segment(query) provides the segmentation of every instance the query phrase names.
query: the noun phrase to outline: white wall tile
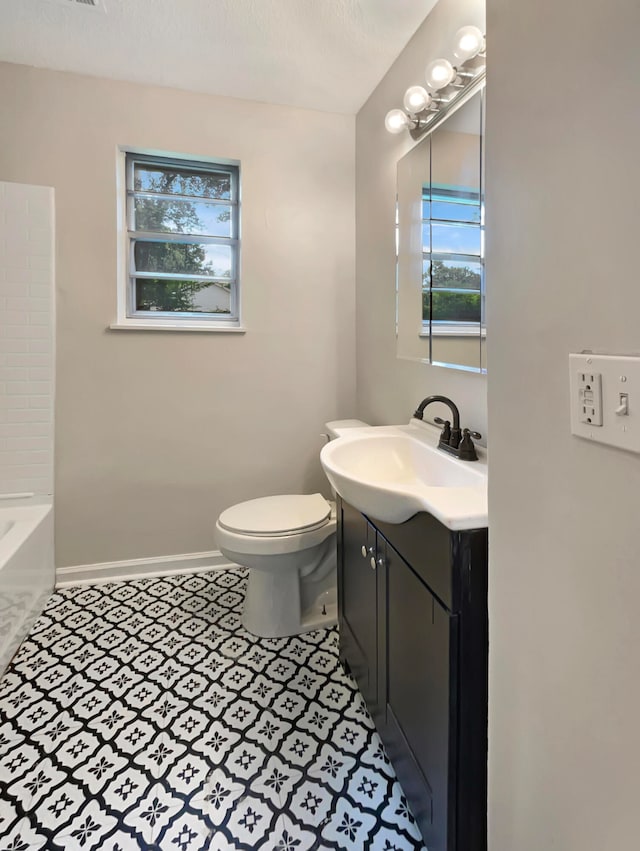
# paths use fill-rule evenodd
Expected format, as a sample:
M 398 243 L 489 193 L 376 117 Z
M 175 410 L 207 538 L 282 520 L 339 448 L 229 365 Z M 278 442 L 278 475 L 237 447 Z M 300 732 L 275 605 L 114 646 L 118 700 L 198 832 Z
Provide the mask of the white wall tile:
M 52 372 L 51 367 L 45 366 L 43 367 L 32 367 L 27 370 L 28 378 L 32 381 L 50 381 L 52 378 Z
M 52 423 L 52 411 L 37 410 L 22 408 L 19 409 L 14 407 L 3 410 L 2 405 L 3 400 L 0 397 L 0 423 L 4 422 L 11 423 Z M 19 398 L 21 397 L 14 397 L 14 401 Z
M 6 391 L 6 382 L 1 396 L 0 394 L 0 409 L 6 409 L 29 408 L 29 400 L 27 397 L 19 395 L 12 395 Z
M 0 182 L 0 493 L 31 491 L 42 494 L 51 494 L 53 490 L 54 311 L 53 267 L 53 190 L 45 187 Z
M 0 369 L 0 381 L 4 382 L 13 381 L 25 381 L 30 377 L 29 370 L 25 367 L 13 367 L 5 366 L 3 362 L 3 365 Z M 31 378 L 35 378 L 32 374 Z
M 29 351 L 29 345 L 26 340 L 18 342 L 6 340 L 0 337 L 0 354 L 4 354 L 25 353 Z

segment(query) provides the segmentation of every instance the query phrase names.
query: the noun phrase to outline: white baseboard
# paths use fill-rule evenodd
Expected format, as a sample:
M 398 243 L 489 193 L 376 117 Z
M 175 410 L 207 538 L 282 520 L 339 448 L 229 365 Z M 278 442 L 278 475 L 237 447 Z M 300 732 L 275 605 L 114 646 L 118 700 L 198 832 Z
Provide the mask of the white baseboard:
M 195 573 L 228 568 L 234 566 L 218 551 L 172 555 L 168 556 L 62 567 L 56 569 L 56 588 L 87 584 L 98 584 L 108 582 L 167 576 L 188 573 Z

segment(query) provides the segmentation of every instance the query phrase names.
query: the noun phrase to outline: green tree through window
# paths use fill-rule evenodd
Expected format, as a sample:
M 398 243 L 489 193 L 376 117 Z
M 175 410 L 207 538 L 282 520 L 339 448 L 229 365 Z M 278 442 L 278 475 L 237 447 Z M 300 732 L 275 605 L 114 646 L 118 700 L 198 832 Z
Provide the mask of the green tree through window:
M 480 298 L 481 278 L 480 274 L 465 266 L 453 268 L 447 267 L 443 261 L 437 260 L 431 260 L 431 275 L 433 279 L 437 279 L 440 286 L 446 287 L 470 289 L 468 293 L 453 292 L 445 290 L 429 289 L 429 273 L 423 274 L 422 313 L 423 322 L 428 322 L 432 317 L 434 322 L 481 322 L 481 305 Z M 433 306 L 431 299 L 434 295 Z

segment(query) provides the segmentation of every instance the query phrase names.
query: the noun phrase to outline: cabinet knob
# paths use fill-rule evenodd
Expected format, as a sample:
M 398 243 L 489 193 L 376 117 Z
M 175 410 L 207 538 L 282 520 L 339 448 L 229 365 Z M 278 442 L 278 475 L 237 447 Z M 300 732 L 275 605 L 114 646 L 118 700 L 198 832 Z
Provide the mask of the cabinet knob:
M 376 560 L 376 556 L 371 556 L 370 563 L 371 568 L 374 570 L 379 567 L 380 568 L 384 567 L 384 558 L 380 555 Z
M 369 555 L 373 555 L 375 551 L 375 547 L 373 546 L 368 547 L 368 548 L 363 544 L 361 548 L 361 553 L 363 558 L 366 558 L 368 554 Z

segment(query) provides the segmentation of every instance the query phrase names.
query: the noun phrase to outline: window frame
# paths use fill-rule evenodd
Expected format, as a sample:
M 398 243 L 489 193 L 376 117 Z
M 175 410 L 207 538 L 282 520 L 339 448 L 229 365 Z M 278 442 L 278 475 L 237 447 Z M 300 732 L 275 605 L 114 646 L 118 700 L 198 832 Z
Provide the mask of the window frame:
M 480 319 L 476 321 L 448 320 L 434 320 L 431 314 L 428 320 L 422 319 L 422 329 L 419 336 L 427 338 L 431 334 L 438 336 L 486 336 L 484 272 L 484 206 L 482 192 L 478 193 L 478 204 L 469 203 L 469 206 L 478 207 L 479 218 L 477 223 L 459 219 L 433 217 L 431 205 L 433 198 L 431 185 L 426 196 L 423 190 L 420 207 L 424 210 L 424 201 L 429 202 L 430 217 L 425 219 L 421 214 L 421 228 L 429 225 L 429 251 L 422 251 L 423 265 L 426 259 L 429 264 L 429 285 L 425 287 L 423 279 L 422 294 L 428 293 L 430 303 L 434 293 L 474 294 L 480 296 Z M 451 252 L 451 257 L 462 258 L 481 264 L 480 283 L 477 289 L 449 287 L 433 287 L 431 267 L 434 257 L 440 260 L 446 257 L 449 252 L 433 251 L 433 242 L 432 227 L 433 223 L 469 227 L 477 227 L 480 235 L 480 251 L 479 255 Z M 460 203 L 461 207 L 466 203 L 455 200 L 462 195 L 476 195 L 464 189 L 449 190 L 439 186 L 438 191 L 442 196 L 451 193 L 450 204 Z
M 236 160 L 187 155 L 121 146 L 117 150 L 118 248 L 118 273 L 117 320 L 109 326 L 115 330 L 154 330 L 228 332 L 245 332 L 241 319 L 241 231 L 240 212 L 241 202 L 240 163 Z M 142 239 L 159 242 L 176 242 L 180 244 L 214 244 L 231 246 L 230 314 L 165 311 L 141 311 L 135 309 L 135 277 L 162 277 L 162 273 L 150 274 L 136 273 L 134 258 L 135 241 Z M 140 162 L 161 167 L 190 168 L 194 171 L 228 173 L 231 179 L 230 199 L 200 199 L 231 208 L 231 237 L 222 237 L 155 231 L 137 231 L 132 229 L 135 192 L 133 185 L 133 171 L 135 164 Z M 186 275 L 185 279 L 209 280 L 208 276 Z M 170 196 L 187 200 L 196 196 Z M 222 279 L 211 278 L 211 283 L 221 283 Z

